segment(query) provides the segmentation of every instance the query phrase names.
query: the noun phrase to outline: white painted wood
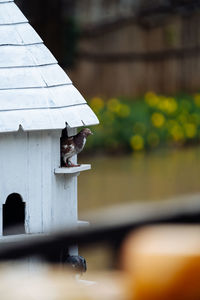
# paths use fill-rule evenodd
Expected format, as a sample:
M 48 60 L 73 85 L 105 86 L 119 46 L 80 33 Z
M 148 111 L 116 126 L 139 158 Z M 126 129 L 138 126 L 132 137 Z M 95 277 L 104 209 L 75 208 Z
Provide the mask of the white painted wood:
M 74 176 L 61 174 L 57 177 L 54 173 L 54 169 L 60 165 L 60 140 L 61 130 L 53 131 L 23 132 L 21 129 L 18 133 L 0 134 L 0 167 L 2 176 L 0 183 L 0 208 L 4 204 L 8 196 L 14 192 L 20 194 L 26 206 L 26 219 L 25 221 L 26 233 L 33 233 L 48 232 L 64 226 L 76 226 L 77 222 L 77 181 Z M 0 212 L 0 224 L 2 224 L 2 215 Z
M 97 124 L 98 120 L 82 96 L 72 84 L 66 73 L 59 67 L 55 58 L 45 46 L 40 38 L 17 7 L 12 1 L 0 1 L 0 158 L 1 179 L 0 184 L 0 237 L 2 237 L 2 206 L 10 194 L 19 193 L 25 205 L 25 234 L 20 237 L 25 238 L 29 234 L 47 233 L 61 227 L 84 226 L 86 222 L 78 221 L 77 202 L 77 176 L 80 171 L 91 169 L 91 165 L 82 165 L 76 168 L 60 168 L 60 138 L 62 129 L 67 125 L 69 136 L 75 135 L 79 126 Z M 78 250 L 76 246 L 69 249 L 69 253 L 78 254 Z M 77 163 L 77 156 L 73 156 L 72 162 Z
M 86 227 L 90 225 L 91 224 L 87 221 L 79 220 L 77 221 L 78 227 L 85 227 L 86 225 Z
M 54 183 L 52 186 L 54 194 L 52 205 L 52 230 L 59 228 L 61 226 L 69 227 L 73 225 L 75 226 L 77 222 L 77 182 L 75 177 L 62 174 L 62 175 L 58 177 L 54 175 Z
M 46 86 L 46 84 L 41 75 L 38 69 L 39 68 L 9 68 L 7 69 L 0 69 L 0 89 L 8 89 L 25 88 L 29 88 L 41 86 L 42 87 Z
M 51 185 L 52 173 L 52 161 L 51 163 L 52 157 L 52 134 L 54 133 L 48 132 L 43 132 L 42 135 L 42 143 L 41 147 L 42 153 L 41 152 L 42 158 L 42 163 L 41 161 L 42 167 L 43 179 L 41 192 L 42 202 L 42 232 L 46 232 L 50 231 L 51 225 L 52 203 L 52 189 Z
M 43 79 L 46 83 L 49 86 L 51 86 L 65 84 L 71 84 L 72 82 L 62 68 L 57 64 L 52 64 L 54 65 L 50 65 L 39 67 L 36 68 L 41 75 Z
M 73 106 L 77 104 L 86 104 L 86 102 L 85 100 L 78 90 L 71 84 L 68 85 L 61 86 L 59 87 L 49 88 L 48 90 L 52 99 L 55 101 L 57 107 L 62 107 Z
M 68 125 L 73 128 L 74 127 L 78 127 L 86 125 L 94 125 L 99 123 L 99 122 L 96 116 L 89 106 L 87 105 L 81 105 L 77 106 L 72 106 L 67 108 L 63 108 L 61 112 L 63 116 L 67 121 Z
M 3 2 L 1 3 L 0 12 L 0 25 L 3 24 L 9 24 L 16 23 L 27 22 L 27 20 L 20 10 L 19 9 L 15 4 L 14 2 Z
M 3 134 L 0 135 L 0 158 L 1 156 L 0 163 L 1 176 L 0 185 L 0 203 L 4 204 L 8 195 L 15 192 L 20 194 L 23 199 L 27 197 L 27 188 L 26 183 L 23 179 L 27 173 L 27 165 L 26 161 L 27 153 L 26 155 L 27 146 L 27 142 L 22 131 L 17 132 L 19 133 Z
M 30 44 L 39 43 L 43 42 L 39 35 L 37 33 L 29 23 L 22 23 L 20 24 L 12 25 L 17 32 L 21 38 L 23 42 L 23 44 Z
M 54 171 L 55 174 L 74 174 L 78 173 L 82 171 L 90 170 L 91 169 L 91 165 L 89 164 L 83 164 L 78 167 L 70 167 L 68 168 L 64 167 L 60 168 L 56 168 Z
M 90 119 L 88 123 L 87 116 L 76 115 L 76 105 L 71 107 L 55 109 L 46 109 L 26 110 L 4 111 L 0 111 L 0 132 L 10 132 L 17 131 L 20 124 L 25 131 L 41 130 L 56 129 L 61 129 L 65 127 L 66 121 L 69 126 L 73 128 L 85 125 L 92 125 L 97 124 L 97 119 L 94 113 L 91 110 L 91 114 L 94 114 L 93 121 Z M 80 112 L 80 107 L 84 107 L 85 103 L 84 105 L 78 106 Z
M 52 188 L 52 229 L 58 228 L 62 226 L 76 226 L 77 222 L 77 179 L 72 176 L 64 174 L 57 176 L 54 173 L 54 169 L 58 168 L 60 164 L 60 140 L 61 130 L 59 134 L 54 134 L 54 138 L 52 140 L 52 174 L 53 174 L 51 186 Z M 76 130 L 73 131 L 76 132 Z M 59 155 L 56 154 L 59 153 Z
M 42 154 L 42 150 L 43 135 L 41 131 L 35 132 L 27 133 L 28 145 L 28 162 L 27 160 L 28 168 L 28 206 L 27 204 L 28 212 L 27 210 L 28 216 L 28 233 L 37 233 L 42 232 L 42 201 L 43 201 L 42 197 L 43 183 L 44 175 L 42 166 L 43 160 Z M 46 132 L 46 136 L 49 134 Z
M 14 132 L 18 130 L 20 125 L 26 131 L 57 129 L 65 128 L 65 124 L 72 128 L 88 125 L 98 124 L 98 119 L 92 111 L 86 104 L 86 102 L 82 96 L 72 84 L 66 73 L 59 67 L 55 58 L 42 42 L 40 38 L 14 3 L 10 2 L 7 3 L 1 2 L 0 17 L 0 132 Z
M 83 124 L 82 120 L 79 115 L 78 115 L 76 110 L 77 106 L 73 106 L 69 107 L 65 107 L 60 111 L 63 119 L 67 120 L 66 121 L 69 126 L 69 127 L 73 128 L 75 127 L 79 127 L 83 126 Z
M 37 43 L 39 44 L 27 45 L 21 45 L 17 46 L 13 45 L 2 45 L 0 48 L 0 68 L 17 67 L 27 67 L 41 65 L 45 65 L 50 64 L 57 63 L 57 61 L 51 53 L 43 43 Z
M 0 4 L 3 3 L 9 2 L 13 2 L 15 0 L 0 0 Z
M 77 204 L 77 178 L 70 174 L 60 174 L 57 177 L 54 173 L 54 169 L 59 169 L 60 161 L 60 142 L 61 130 L 41 131 L 25 132 L 21 130 L 15 133 L 0 134 L 0 167 L 2 174 L 0 185 L 0 242 L 26 239 L 30 234 L 35 235 L 42 233 L 47 233 L 62 228 L 69 228 L 73 226 L 86 226 L 89 224 L 84 221 L 78 221 Z M 2 206 L 5 202 L 9 194 L 14 192 L 19 193 L 23 199 L 26 209 L 25 223 L 26 235 L 2 237 Z M 69 255 L 78 255 L 78 248 L 76 245 L 68 249 Z M 77 131 L 76 129 L 68 128 L 69 135 L 74 135 Z M 78 170 L 89 169 L 90 165 L 83 166 Z
M 92 125 L 99 124 L 99 120 L 98 119 L 92 110 L 88 105 L 81 105 L 76 107 L 76 113 L 78 114 L 80 119 L 82 120 L 84 126 L 85 125 Z
M 1 25 L 0 28 L 0 45 L 22 45 L 29 44 L 42 43 L 42 40 L 36 32 L 30 25 L 29 23 L 20 23 L 22 24 L 5 25 Z
M 34 237 L 38 238 L 36 237 L 43 235 L 41 236 L 45 236 L 43 237 L 50 235 L 47 233 L 42 233 L 38 234 L 28 234 L 12 235 L 4 236 L 0 236 L 0 242 L 3 243 L 7 243 L 11 242 L 11 243 L 25 240 L 33 237 L 34 239 Z
M 51 65 L 43 66 L 24 68 L 14 68 L 0 69 L 0 89 L 16 89 L 42 87 L 58 85 L 70 84 L 71 81 L 64 71 L 56 64 Z
M 42 110 L 32 110 L 24 111 L 26 110 L 19 111 L 15 111 L 15 114 L 19 114 L 21 118 L 21 122 L 22 128 L 26 131 L 43 130 L 64 128 L 65 124 L 64 120 L 60 118 L 58 118 L 60 114 L 57 114 L 57 110 L 44 109 Z
M 0 158 L 1 156 L 0 163 L 1 174 L 0 187 L 0 202 L 1 208 L 0 219 L 2 219 L 2 205 L 5 204 L 7 198 L 9 194 L 16 193 L 20 194 L 23 200 L 27 198 L 27 182 L 21 179 L 27 177 L 27 164 L 26 160 L 27 156 L 26 151 L 27 146 L 26 141 L 26 137 L 24 140 L 24 135 L 21 131 L 16 134 L 15 133 L 9 134 L 1 134 L 0 139 Z M 1 228 L 0 236 L 2 233 L 2 226 Z
M 73 105 L 80 104 L 84 104 L 86 103 L 84 99 L 81 95 L 73 85 L 69 84 L 69 85 L 60 86 L 56 87 L 40 88 L 24 89 L 4 90 L 0 90 L 0 111 L 7 110 L 18 110 L 31 109 L 48 108 L 52 108 L 67 107 Z
M 58 62 L 57 61 L 50 51 L 48 49 L 44 44 L 36 44 L 34 45 L 30 45 L 26 46 L 26 47 L 29 52 L 33 57 L 35 62 L 40 65 L 47 64 L 48 64 L 48 62 L 46 62 L 51 60 L 52 63 Z
M 77 134 L 77 128 L 70 128 L 69 126 L 65 127 L 67 128 L 67 134 L 69 137 L 73 136 Z

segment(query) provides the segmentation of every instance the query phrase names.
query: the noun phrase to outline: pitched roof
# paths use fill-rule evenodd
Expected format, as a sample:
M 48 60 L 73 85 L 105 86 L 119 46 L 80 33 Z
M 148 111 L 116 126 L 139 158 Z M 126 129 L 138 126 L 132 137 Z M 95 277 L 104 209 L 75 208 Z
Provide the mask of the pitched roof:
M 97 118 L 77 89 L 73 86 L 72 82 L 64 71 L 58 64 L 55 58 L 43 43 L 40 37 L 31 26 L 26 18 L 12 0 L 0 0 L 0 132 L 17 131 L 21 125 L 24 130 L 55 129 L 65 128 L 65 122 L 71 127 L 75 127 L 98 124 Z

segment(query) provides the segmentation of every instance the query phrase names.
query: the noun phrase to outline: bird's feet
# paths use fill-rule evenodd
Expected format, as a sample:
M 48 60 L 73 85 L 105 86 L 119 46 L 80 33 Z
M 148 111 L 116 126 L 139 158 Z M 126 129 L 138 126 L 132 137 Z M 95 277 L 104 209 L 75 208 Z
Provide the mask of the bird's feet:
M 67 167 L 78 167 L 81 165 L 79 164 L 74 164 L 70 161 L 68 160 L 65 165 Z
M 67 164 L 64 166 L 69 167 L 79 167 L 80 165 L 81 164 L 74 165 L 76 164 Z

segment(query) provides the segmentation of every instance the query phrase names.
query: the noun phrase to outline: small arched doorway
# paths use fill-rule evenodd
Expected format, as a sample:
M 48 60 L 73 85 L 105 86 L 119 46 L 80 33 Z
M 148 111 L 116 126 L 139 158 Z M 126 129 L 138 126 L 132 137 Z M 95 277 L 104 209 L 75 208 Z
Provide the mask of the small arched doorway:
M 13 193 L 8 196 L 4 205 L 3 206 L 3 235 L 25 234 L 25 204 L 22 200 L 22 198 L 19 194 L 15 193 Z

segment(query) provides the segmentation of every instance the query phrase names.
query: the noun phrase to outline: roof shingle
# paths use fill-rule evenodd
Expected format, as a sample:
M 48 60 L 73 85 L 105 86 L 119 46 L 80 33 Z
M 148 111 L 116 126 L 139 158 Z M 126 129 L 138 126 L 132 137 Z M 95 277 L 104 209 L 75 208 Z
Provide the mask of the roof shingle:
M 12 0 L 0 0 L 0 132 L 18 131 L 20 125 L 25 130 L 34 130 L 57 129 L 64 128 L 66 123 L 71 127 L 75 127 L 98 124 L 98 119 L 89 107 L 83 97 L 73 85 L 71 81 L 67 75 L 58 64 L 55 58 L 43 43 L 41 39 Z

